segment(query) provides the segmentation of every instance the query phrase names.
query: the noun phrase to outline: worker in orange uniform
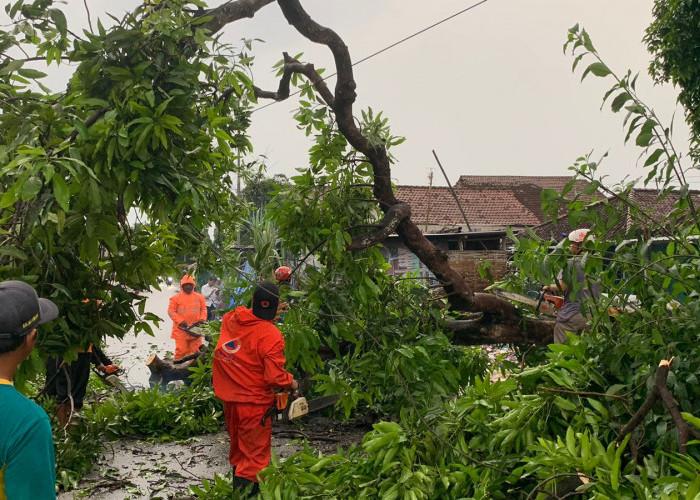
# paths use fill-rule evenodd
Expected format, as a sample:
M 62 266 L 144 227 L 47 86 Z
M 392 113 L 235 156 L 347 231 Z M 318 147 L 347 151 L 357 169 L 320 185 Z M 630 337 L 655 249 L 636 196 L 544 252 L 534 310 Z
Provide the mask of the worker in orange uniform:
M 284 338 L 274 324 L 279 300 L 279 290 L 273 282 L 266 281 L 259 284 L 254 292 L 252 309 L 241 306 L 223 316 L 220 336 L 214 353 L 212 369 L 215 395 L 223 401 L 225 418 L 230 440 L 229 461 L 232 467 L 234 484 L 239 491 L 251 487 L 255 494 L 258 489 L 258 474 L 270 462 L 272 419 L 262 420 L 274 401 L 274 387 L 296 391 L 299 385 L 292 375 L 285 370 Z
M 173 326 L 171 336 L 175 341 L 175 360 L 198 351 L 202 343 L 202 338 L 190 334 L 185 330 L 189 327 L 206 321 L 207 317 L 207 310 L 204 296 L 194 291 L 195 287 L 195 281 L 190 275 L 186 274 L 180 281 L 181 291 L 170 299 L 168 313 L 173 321 Z

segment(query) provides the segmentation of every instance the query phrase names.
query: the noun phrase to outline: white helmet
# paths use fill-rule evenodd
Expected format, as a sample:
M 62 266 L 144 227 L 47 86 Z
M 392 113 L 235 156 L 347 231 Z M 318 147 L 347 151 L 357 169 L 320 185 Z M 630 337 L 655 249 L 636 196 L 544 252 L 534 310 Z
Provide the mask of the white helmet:
M 581 244 L 585 240 L 591 241 L 595 241 L 595 236 L 591 235 L 589 236 L 590 229 L 577 229 L 569 233 L 568 238 L 571 243 Z

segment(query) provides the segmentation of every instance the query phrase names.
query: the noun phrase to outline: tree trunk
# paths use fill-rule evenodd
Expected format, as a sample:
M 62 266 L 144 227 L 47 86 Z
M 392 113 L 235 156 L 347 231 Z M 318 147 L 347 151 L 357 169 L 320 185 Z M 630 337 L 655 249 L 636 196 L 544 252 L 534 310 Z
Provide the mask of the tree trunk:
M 184 357 L 176 361 L 170 358 L 160 359 L 156 353 L 151 354 L 146 363 L 153 376 L 160 379 L 166 383 L 175 380 L 181 380 L 186 381 L 191 373 L 189 369 L 191 364 L 204 355 L 203 353 L 196 353 Z
M 522 318 L 518 309 L 509 302 L 489 294 L 476 293 L 466 280 L 449 265 L 447 254 L 429 241 L 411 219 L 409 206 L 395 197 L 391 183 L 391 166 L 386 148 L 367 139 L 358 127 L 353 112 L 353 104 L 356 98 L 352 62 L 347 46 L 334 31 L 315 22 L 304 10 L 299 0 L 276 0 L 286 19 L 299 33 L 312 42 L 326 45 L 333 54 L 337 75 L 334 93 L 329 89 L 312 64 L 303 64 L 284 54 L 284 71 L 277 92 L 270 92 L 255 88 L 256 96 L 281 101 L 289 96 L 290 74 L 300 73 L 306 76 L 335 115 L 338 128 L 350 145 L 365 156 L 373 168 L 373 193 L 385 216 L 375 231 L 355 238 L 348 248 L 353 250 L 379 243 L 395 230 L 404 243 L 437 278 L 447 293 L 450 308 L 458 311 L 483 312 L 483 318 L 476 323 L 456 325 L 455 342 L 469 345 L 495 343 L 550 343 L 553 336 L 553 322 Z M 215 18 L 204 25 L 216 32 L 229 23 L 244 17 L 252 17 L 256 11 L 268 4 L 271 0 L 237 0 L 205 13 Z

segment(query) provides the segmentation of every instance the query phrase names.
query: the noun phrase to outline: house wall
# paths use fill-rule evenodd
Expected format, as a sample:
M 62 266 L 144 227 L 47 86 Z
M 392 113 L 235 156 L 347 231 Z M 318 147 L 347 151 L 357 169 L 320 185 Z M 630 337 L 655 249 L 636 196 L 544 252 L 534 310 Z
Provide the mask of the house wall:
M 503 278 L 507 269 L 507 252 L 499 250 L 485 250 L 481 251 L 473 250 L 467 251 L 447 251 L 448 259 L 451 267 L 460 273 L 465 279 L 469 283 L 473 286 L 475 291 L 483 291 L 485 287 L 490 285 L 489 281 L 480 277 L 478 271 L 480 262 L 485 260 L 491 263 L 490 273 L 496 281 Z
M 447 250 L 445 242 L 439 242 L 438 246 L 447 253 L 450 265 L 456 270 L 474 287 L 475 291 L 481 291 L 491 283 L 480 277 L 478 271 L 480 262 L 485 259 L 491 263 L 490 271 L 495 281 L 503 278 L 507 270 L 508 252 L 501 250 Z M 433 274 L 420 261 L 414 254 L 399 242 L 393 242 L 382 247 L 382 252 L 391 266 L 388 274 L 395 275 L 401 275 L 407 272 L 418 271 L 418 275 L 428 278 L 434 278 Z

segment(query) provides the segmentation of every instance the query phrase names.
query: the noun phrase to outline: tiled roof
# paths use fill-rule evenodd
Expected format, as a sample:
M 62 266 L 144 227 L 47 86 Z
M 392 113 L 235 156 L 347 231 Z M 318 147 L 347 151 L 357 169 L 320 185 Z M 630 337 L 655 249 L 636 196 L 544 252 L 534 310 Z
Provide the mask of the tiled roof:
M 603 220 L 608 220 L 606 214 L 606 206 L 613 206 L 616 213 L 622 211 L 624 215 L 620 221 L 603 238 L 613 240 L 617 238 L 632 238 L 639 237 L 641 233 L 652 237 L 655 227 L 664 226 L 664 222 L 673 211 L 678 200 L 678 192 L 672 192 L 663 199 L 659 199 L 660 192 L 655 189 L 633 189 L 629 194 L 629 202 L 640 207 L 640 213 L 636 214 L 630 211 L 629 204 L 618 199 L 612 198 L 607 202 L 602 202 L 591 205 L 592 209 L 598 211 Z M 573 228 L 569 225 L 567 217 L 563 215 L 553 222 L 547 222 L 533 228 L 534 233 L 543 239 L 560 240 L 563 234 L 568 234 Z M 691 195 L 696 206 L 700 206 L 700 191 L 691 191 Z M 590 227 L 584 224 L 576 227 Z
M 522 185 L 508 189 L 475 189 L 455 188 L 455 192 L 466 215 L 470 225 L 491 226 L 532 226 L 542 223 L 541 201 L 539 195 L 541 190 L 533 185 Z M 409 186 L 396 186 L 395 193 L 398 199 L 409 204 L 412 209 L 412 221 L 419 223 L 464 225 L 464 221 L 458 206 L 447 187 Z
M 561 192 L 567 183 L 574 178 L 571 176 L 504 176 L 479 175 L 461 175 L 455 184 L 455 187 L 474 189 L 494 189 L 525 185 L 531 185 L 536 186 L 541 189 L 552 189 Z M 574 195 L 582 193 L 584 188 L 590 183 L 585 180 L 577 180 L 571 192 Z

